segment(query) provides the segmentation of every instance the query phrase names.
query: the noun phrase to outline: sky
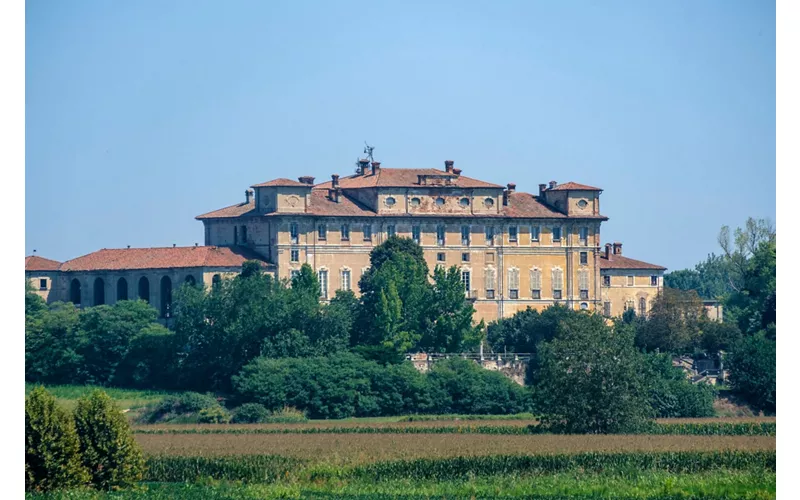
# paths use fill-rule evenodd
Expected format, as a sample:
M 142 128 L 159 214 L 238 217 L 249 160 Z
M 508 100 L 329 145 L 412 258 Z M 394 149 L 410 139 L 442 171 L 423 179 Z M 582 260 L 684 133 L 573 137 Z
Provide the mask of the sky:
M 676 269 L 690 267 L 719 250 L 716 237 L 721 225 L 743 226 L 748 216 L 776 220 L 775 4 L 765 1 L 719 0 L 620 1 L 368 2 L 141 0 L 135 2 L 27 0 L 26 4 L 25 185 L 26 253 L 64 261 L 104 248 L 203 244 L 203 226 L 194 216 L 243 201 L 246 187 L 278 177 L 349 175 L 367 140 L 384 168 L 443 168 L 443 160 L 453 160 L 465 175 L 535 193 L 540 183 L 574 181 L 603 188 L 600 211 L 610 219 L 601 226 L 602 242 L 621 241 L 626 256 Z

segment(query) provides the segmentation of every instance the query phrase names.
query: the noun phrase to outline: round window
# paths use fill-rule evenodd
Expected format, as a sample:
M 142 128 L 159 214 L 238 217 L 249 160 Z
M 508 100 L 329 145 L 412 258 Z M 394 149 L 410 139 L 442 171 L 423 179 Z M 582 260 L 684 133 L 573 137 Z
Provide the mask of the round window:
M 420 199 L 417 197 L 413 197 L 415 198 L 411 198 L 410 202 L 411 206 L 413 206 L 415 207 L 420 205 Z
M 386 205 L 391 207 L 391 206 L 395 205 L 396 201 L 394 197 L 387 197 L 385 201 L 385 203 Z
M 494 203 L 494 199 L 492 198 L 486 198 L 484 201 L 484 203 L 485 207 L 489 208 L 493 207 Z
M 461 198 L 459 202 L 460 206 L 465 207 L 469 206 L 469 199 L 465 197 L 463 198 Z
M 588 206 L 588 202 L 587 201 L 582 199 L 577 204 L 579 208 L 583 209 L 587 207 Z
M 588 308 L 588 303 L 584 302 L 580 304 L 580 309 L 583 310 L 587 310 Z
M 445 202 L 444 198 L 440 197 L 436 199 L 436 205 L 438 206 L 442 206 L 446 203 Z

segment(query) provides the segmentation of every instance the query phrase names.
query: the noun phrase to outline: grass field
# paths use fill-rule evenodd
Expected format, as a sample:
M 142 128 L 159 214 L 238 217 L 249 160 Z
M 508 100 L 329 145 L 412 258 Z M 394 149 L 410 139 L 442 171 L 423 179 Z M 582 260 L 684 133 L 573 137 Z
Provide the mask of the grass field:
M 78 398 L 86 395 L 95 389 L 101 389 L 117 402 L 121 409 L 126 410 L 136 410 L 158 402 L 171 393 L 164 391 L 157 391 L 113 388 L 87 385 L 49 385 L 45 388 L 54 395 L 59 403 L 68 408 L 72 408 Z M 35 386 L 35 384 L 26 383 L 25 388 L 26 396 Z

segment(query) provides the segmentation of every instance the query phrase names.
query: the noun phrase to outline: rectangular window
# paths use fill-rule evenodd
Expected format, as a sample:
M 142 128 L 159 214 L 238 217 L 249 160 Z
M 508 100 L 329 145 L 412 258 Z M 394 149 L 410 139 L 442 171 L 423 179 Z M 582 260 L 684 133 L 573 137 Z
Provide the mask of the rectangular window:
M 366 241 L 372 241 L 372 229 L 371 225 L 367 224 L 366 223 L 363 227 L 363 240 Z
M 341 240 L 344 241 L 349 241 L 350 237 L 350 229 L 348 224 L 343 224 L 341 227 Z
M 290 252 L 290 261 L 293 262 L 299 262 L 299 249 L 291 249 Z
M 563 270 L 556 268 L 552 272 L 552 278 L 553 298 L 557 300 L 562 299 L 563 279 Z
M 39 289 L 42 290 L 47 290 L 47 279 L 40 279 L 40 284 Z
M 493 299 L 495 296 L 496 276 L 496 272 L 494 268 L 487 268 L 484 273 L 485 279 L 486 299 Z
M 559 241 L 561 241 L 562 235 L 562 228 L 560 227 L 553 227 L 552 232 L 552 238 L 554 242 Z
M 611 302 L 604 302 L 603 307 L 603 314 L 607 317 L 611 317 Z
M 532 297 L 534 299 L 541 299 L 541 286 L 542 288 L 541 270 L 537 269 L 532 269 L 530 272 L 530 277 Z
M 509 226 L 508 230 L 509 238 L 509 242 L 517 242 L 518 240 L 518 230 L 517 226 Z
M 462 254 L 462 262 L 469 262 L 470 260 L 470 254 L 466 252 L 465 252 L 463 253 Z
M 561 300 L 562 298 L 562 291 L 560 290 L 553 290 L 553 299 L 556 300 Z
M 588 300 L 589 296 L 589 294 L 588 290 L 580 290 L 580 299 L 584 300 Z
M 583 265 L 587 265 L 588 263 L 588 252 L 580 252 L 580 264 Z
M 612 286 L 611 285 L 611 277 L 607 275 L 604 275 L 603 278 L 603 286 L 608 287 Z
M 536 299 L 537 300 L 541 298 L 541 290 L 537 289 L 533 290 L 532 291 L 532 299 Z
M 492 289 L 487 289 L 486 292 L 486 298 L 489 299 L 494 299 L 495 297 L 495 291 Z
M 589 296 L 589 274 L 588 270 L 584 269 L 579 271 L 579 287 L 580 299 L 584 300 L 588 300 Z
M 445 259 L 445 254 L 444 252 L 440 252 L 438 253 L 437 254 L 437 261 L 440 262 L 445 262 L 446 258 Z
M 416 225 L 412 226 L 412 238 L 415 243 L 420 244 L 420 236 L 421 232 L 420 230 L 420 226 Z
M 588 241 L 588 228 L 584 227 L 583 227 L 579 229 L 579 241 L 582 246 L 586 246 Z
M 469 271 L 462 271 L 461 274 L 461 280 L 464 286 L 465 290 L 465 295 L 470 298 L 470 287 L 471 283 L 470 281 L 471 275 Z
M 299 270 L 295 269 L 291 269 L 290 272 L 290 279 L 293 279 L 299 275 Z
M 509 298 L 512 299 L 518 299 L 518 290 L 516 289 L 510 289 L 509 292 Z
M 492 252 L 487 252 L 485 258 L 487 263 L 494 263 L 495 261 L 495 254 Z
M 462 226 L 461 229 L 461 240 L 462 246 L 469 246 L 470 244 L 470 227 L 468 226 Z
M 345 291 L 351 291 L 351 272 L 348 268 L 341 271 L 341 289 Z
M 509 297 L 512 299 L 518 299 L 519 295 L 519 269 L 513 268 L 508 270 L 508 279 Z
M 297 223 L 290 223 L 290 233 L 291 243 L 293 244 L 297 244 L 299 239 L 299 232 Z
M 328 271 L 323 269 L 318 272 L 318 276 L 320 285 L 320 294 L 323 299 L 328 299 Z
M 634 286 L 634 276 L 627 276 L 627 286 Z
M 534 226 L 532 227 L 531 228 L 531 241 L 534 242 L 538 242 L 540 239 L 540 229 L 542 229 L 538 226 Z
M 489 246 L 493 246 L 495 233 L 495 228 L 492 226 L 486 226 L 485 229 L 485 235 L 486 245 Z
M 388 237 L 392 237 L 396 235 L 396 226 L 394 225 L 388 225 L 387 228 L 387 235 Z
M 651 275 L 651 286 L 658 286 L 658 277 L 657 275 L 653 275 L 652 277 Z
M 440 246 L 444 246 L 445 244 L 445 226 L 441 225 L 437 226 L 437 245 Z
M 325 224 L 319 224 L 318 229 L 318 239 L 322 241 L 326 240 L 327 234 L 327 228 Z

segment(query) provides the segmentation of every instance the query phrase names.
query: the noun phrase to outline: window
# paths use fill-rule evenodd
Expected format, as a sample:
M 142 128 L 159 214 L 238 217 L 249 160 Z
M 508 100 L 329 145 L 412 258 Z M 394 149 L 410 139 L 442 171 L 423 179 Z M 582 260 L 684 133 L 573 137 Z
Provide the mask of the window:
M 588 303 L 584 302 L 583 301 L 580 305 L 580 309 L 583 310 L 588 310 Z
M 396 226 L 394 225 L 388 225 L 387 228 L 387 235 L 388 237 L 392 237 L 396 235 Z
M 519 295 L 519 270 L 515 268 L 508 269 L 508 277 L 509 299 L 518 299 Z
M 412 238 L 415 243 L 420 244 L 420 236 L 421 232 L 420 230 L 420 226 L 416 225 L 412 226 Z
M 562 228 L 560 227 L 553 227 L 552 232 L 552 238 L 554 242 L 559 241 L 561 241 L 562 235 Z
M 627 286 L 634 286 L 634 277 L 632 276 L 627 276 Z
M 438 227 L 437 225 L 437 245 L 440 246 L 444 246 L 445 244 L 445 228 L 443 225 L 439 225 Z
M 243 226 L 245 225 L 241 226 L 241 239 L 243 244 L 247 244 L 247 226 Z
M 603 277 L 603 286 L 608 287 L 612 286 L 611 285 L 611 276 L 605 275 Z
M 298 243 L 299 238 L 299 234 L 298 227 L 297 223 L 290 223 L 290 233 L 291 243 L 296 244 Z
M 410 203 L 412 207 L 418 207 L 420 204 L 420 198 L 416 197 L 412 197 L 414 198 L 411 198 Z
M 465 198 L 461 198 L 459 202 L 460 206 L 465 208 L 469 206 L 469 202 L 470 203 L 468 198 L 464 197 Z
M 583 265 L 587 265 L 588 263 L 588 252 L 580 252 L 580 264 Z
M 461 258 L 462 262 L 469 262 L 470 260 L 470 254 L 467 252 L 465 252 L 461 254 Z
M 341 290 L 347 291 L 351 290 L 351 271 L 348 269 L 343 269 L 341 272 Z
M 603 314 L 607 317 L 611 317 L 611 302 L 606 301 L 608 302 L 604 302 L 603 307 Z
M 534 242 L 538 242 L 540 239 L 540 229 L 542 229 L 538 226 L 534 226 L 532 227 L 531 228 L 531 241 Z
M 440 262 L 445 262 L 446 259 L 445 254 L 444 252 L 441 252 L 437 253 L 437 261 Z
M 238 226 L 234 226 L 233 229 L 233 243 L 236 244 L 239 242 L 238 230 Z
M 580 299 L 584 300 L 588 300 L 589 296 L 589 272 L 586 268 L 579 271 L 579 287 Z
M 484 273 L 485 279 L 486 299 L 492 299 L 495 297 L 496 277 L 496 272 L 494 268 L 487 268 Z
M 461 279 L 463 286 L 464 284 L 465 292 L 466 296 L 469 297 L 470 295 L 470 286 L 471 282 L 470 281 L 471 275 L 470 271 L 464 270 L 462 270 L 461 275 Z
M 485 198 L 484 202 L 484 206 L 487 208 L 492 208 L 494 204 L 494 199 L 492 198 Z
M 320 285 L 320 294 L 323 299 L 328 299 L 328 270 L 322 269 L 318 272 L 318 276 Z
M 47 290 L 47 279 L 40 279 L 39 282 L 39 289 L 42 290 Z
M 625 303 L 625 311 L 629 310 L 634 308 L 634 303 L 632 299 L 628 299 Z
M 463 246 L 469 246 L 470 242 L 470 227 L 468 226 L 462 226 L 461 229 L 461 242 Z
M 552 278 L 553 298 L 557 300 L 562 298 L 563 280 L 563 270 L 559 268 L 554 268 L 552 271 Z
M 508 230 L 509 238 L 509 242 L 517 242 L 518 240 L 518 228 L 515 226 L 509 226 Z
M 658 277 L 657 275 L 653 275 L 652 277 L 651 275 L 651 286 L 658 286 Z
M 438 197 L 435 202 L 437 206 L 442 206 L 446 203 L 445 202 L 444 198 L 440 197 Z
M 541 269 L 535 268 L 530 271 L 530 277 L 532 297 L 534 299 L 541 299 L 541 290 L 542 284 Z
M 494 263 L 495 261 L 495 256 L 494 252 L 487 252 L 485 256 L 485 259 L 487 263 Z
M 291 269 L 290 272 L 290 279 L 292 279 L 292 280 L 298 276 L 299 276 L 300 271 L 296 269 Z
M 385 204 L 390 207 L 394 206 L 396 204 L 396 200 L 395 198 L 390 196 L 391 197 L 387 197 L 385 201 Z
M 486 226 L 485 229 L 485 235 L 486 245 L 489 246 L 493 246 L 494 239 L 495 233 L 495 228 L 492 226 Z
M 366 223 L 363 227 L 363 240 L 366 241 L 372 241 L 372 229 L 371 225 L 367 224 Z
M 584 227 L 583 227 L 579 229 L 579 241 L 582 246 L 586 246 L 588 241 L 588 228 Z
M 350 229 L 348 224 L 343 224 L 341 227 L 341 240 L 344 241 L 349 241 L 350 237 Z
M 318 227 L 318 239 L 322 241 L 326 240 L 327 234 L 327 228 L 325 224 L 320 224 Z
M 646 298 L 642 297 L 639 301 L 639 315 L 643 317 L 646 316 L 647 310 L 647 302 Z
M 291 249 L 290 252 L 290 261 L 293 262 L 299 262 L 299 249 Z

